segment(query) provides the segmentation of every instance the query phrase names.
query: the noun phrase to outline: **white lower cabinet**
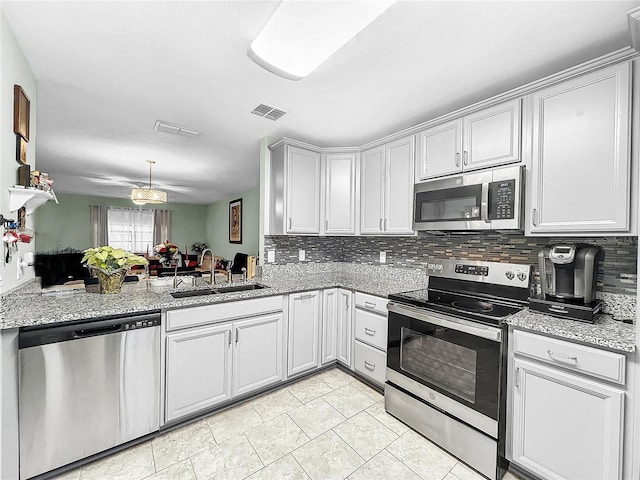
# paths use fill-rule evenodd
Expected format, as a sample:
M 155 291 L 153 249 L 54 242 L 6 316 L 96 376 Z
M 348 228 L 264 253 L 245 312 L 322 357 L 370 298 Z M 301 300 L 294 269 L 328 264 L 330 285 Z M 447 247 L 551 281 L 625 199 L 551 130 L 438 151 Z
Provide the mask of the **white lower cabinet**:
M 232 328 L 230 324 L 209 326 L 166 335 L 166 421 L 170 421 L 199 411 L 231 399 L 231 349 L 229 344 Z
M 351 291 L 343 289 L 338 289 L 337 312 L 337 340 L 336 353 L 338 362 L 348 367 L 352 367 L 352 347 L 353 343 L 352 330 L 353 304 L 352 299 L 353 295 Z
M 319 367 L 320 303 L 320 291 L 291 294 L 289 298 L 288 338 L 287 345 L 288 349 L 287 360 L 287 376 L 290 377 Z
M 517 351 L 512 363 L 513 371 L 511 435 L 511 461 L 541 478 L 558 480 L 617 479 L 622 475 L 622 443 L 624 403 L 624 391 L 599 380 L 586 377 L 566 370 L 580 364 L 582 357 L 594 350 L 583 347 L 586 351 L 560 359 L 567 367 L 561 368 L 518 357 Z M 548 361 L 560 356 L 557 345 L 548 347 L 542 360 Z
M 386 378 L 387 319 L 386 307 L 388 300 L 383 298 L 357 292 L 355 296 L 354 331 L 354 370 L 380 386 L 384 385 Z
M 283 380 L 283 334 L 282 297 L 268 297 L 262 301 L 250 300 L 167 312 L 164 330 L 175 330 L 164 333 L 164 362 L 165 368 L 164 395 L 165 407 L 164 424 L 206 410 L 235 398 Z M 240 316 L 233 320 L 227 318 L 231 316 L 229 305 L 234 306 Z M 180 329 L 169 320 L 181 317 Z M 202 325 L 206 320 L 211 324 Z
M 283 354 L 282 313 L 276 313 L 233 323 L 234 340 L 233 347 L 233 396 L 242 395 L 279 381 L 283 380 Z
M 346 366 L 351 367 L 351 359 L 353 338 L 352 337 L 352 292 L 341 288 L 325 289 L 323 293 L 322 324 L 321 347 L 321 366 L 336 360 Z
M 337 340 L 338 328 L 337 324 L 338 316 L 338 288 L 322 290 L 322 324 L 321 347 L 321 366 L 336 360 L 337 356 Z

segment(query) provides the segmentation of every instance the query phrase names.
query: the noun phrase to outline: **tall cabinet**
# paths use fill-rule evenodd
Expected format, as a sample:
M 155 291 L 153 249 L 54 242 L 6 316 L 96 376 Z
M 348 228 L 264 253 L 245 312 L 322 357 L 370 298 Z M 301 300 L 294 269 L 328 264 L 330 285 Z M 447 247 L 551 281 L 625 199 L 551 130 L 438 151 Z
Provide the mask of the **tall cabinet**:
M 529 216 L 527 234 L 608 232 L 627 232 L 630 227 L 630 191 L 631 187 L 630 164 L 630 66 L 627 62 L 593 72 L 533 93 L 529 99 L 533 115 L 529 188 Z
M 363 152 L 361 159 L 361 172 L 360 176 L 361 198 L 360 233 L 365 234 L 412 234 L 413 196 L 414 174 L 414 136 L 409 136 Z

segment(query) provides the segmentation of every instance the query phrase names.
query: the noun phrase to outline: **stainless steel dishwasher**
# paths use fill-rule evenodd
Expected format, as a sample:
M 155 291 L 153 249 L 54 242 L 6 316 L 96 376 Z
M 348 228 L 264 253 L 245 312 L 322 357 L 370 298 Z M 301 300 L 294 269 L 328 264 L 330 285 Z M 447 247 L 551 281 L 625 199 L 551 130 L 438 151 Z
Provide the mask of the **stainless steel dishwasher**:
M 20 478 L 25 479 L 57 468 L 153 432 L 159 430 L 160 368 L 160 312 L 133 316 L 105 317 L 94 321 L 57 326 L 24 327 L 19 333 L 19 370 Z

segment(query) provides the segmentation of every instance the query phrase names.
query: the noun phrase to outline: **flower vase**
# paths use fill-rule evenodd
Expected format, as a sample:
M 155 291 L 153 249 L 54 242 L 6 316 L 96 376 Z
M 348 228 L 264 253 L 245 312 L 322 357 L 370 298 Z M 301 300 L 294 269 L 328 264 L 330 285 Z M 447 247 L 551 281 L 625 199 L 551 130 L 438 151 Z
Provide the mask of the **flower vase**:
M 100 270 L 96 270 L 96 274 L 99 281 L 100 289 L 100 294 L 113 294 L 121 292 L 121 288 L 125 278 L 127 272 L 126 269 L 123 269 L 110 274 L 105 273 Z

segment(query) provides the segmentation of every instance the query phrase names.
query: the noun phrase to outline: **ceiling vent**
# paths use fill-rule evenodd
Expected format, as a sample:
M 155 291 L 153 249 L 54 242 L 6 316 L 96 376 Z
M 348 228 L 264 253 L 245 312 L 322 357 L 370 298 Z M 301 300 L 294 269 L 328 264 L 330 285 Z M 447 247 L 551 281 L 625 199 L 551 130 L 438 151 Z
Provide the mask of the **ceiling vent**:
M 177 125 L 164 122 L 160 121 L 156 121 L 154 126 L 154 130 L 159 132 L 180 135 L 188 137 L 196 137 L 200 135 L 200 132 Z
M 263 104 L 259 105 L 250 112 L 264 118 L 266 118 L 275 121 L 277 120 L 286 114 L 286 112 L 277 109 Z

